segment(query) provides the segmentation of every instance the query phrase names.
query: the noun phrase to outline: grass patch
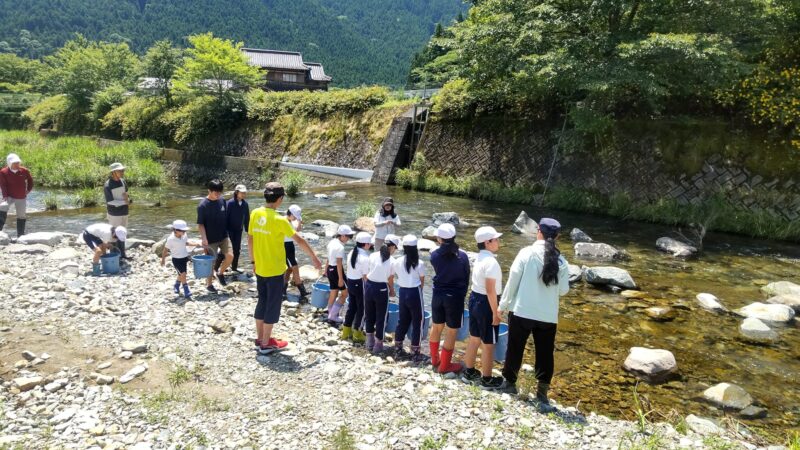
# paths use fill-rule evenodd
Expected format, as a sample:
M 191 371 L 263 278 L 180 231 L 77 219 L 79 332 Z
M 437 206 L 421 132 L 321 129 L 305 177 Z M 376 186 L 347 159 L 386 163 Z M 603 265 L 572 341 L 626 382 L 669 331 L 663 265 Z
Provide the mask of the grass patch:
M 711 450 L 736 450 L 741 448 L 739 445 L 724 439 L 718 436 L 707 436 L 703 438 L 703 442 L 704 448 Z
M 663 437 L 659 433 L 645 434 L 630 432 L 623 436 L 618 445 L 618 450 L 659 450 L 665 447 L 666 443 Z
M 179 365 L 172 369 L 168 375 L 167 379 L 171 387 L 175 389 L 184 384 L 190 381 L 193 377 L 192 372 L 188 370 L 188 368 Z
M 100 202 L 100 193 L 98 189 L 92 188 L 84 188 L 74 193 L 74 203 L 76 207 L 81 208 L 96 207 Z
M 346 425 L 342 425 L 332 437 L 331 445 L 333 450 L 355 450 L 355 439 L 349 429 Z
M 790 434 L 787 439 L 786 445 L 789 450 L 800 450 L 800 432 L 795 431 Z
M 474 175 L 463 177 L 459 177 L 418 172 L 411 168 L 398 170 L 395 176 L 395 182 L 404 188 L 447 195 L 465 197 L 490 201 L 499 201 L 509 203 L 531 204 L 533 200 L 537 190 L 521 186 L 507 186 L 499 182 L 487 180 Z
M 295 171 L 289 171 L 284 173 L 280 180 L 284 188 L 287 195 L 291 196 L 295 196 L 308 184 L 309 180 L 305 174 Z
M 359 202 L 353 212 L 354 218 L 367 217 L 372 217 L 377 209 L 375 205 L 370 202 L 363 201 Z
M 420 446 L 420 450 L 439 450 L 445 447 L 447 440 L 447 434 L 438 439 L 436 439 L 429 435 L 424 438 Z
M 50 211 L 54 211 L 59 209 L 61 202 L 57 194 L 51 192 L 46 194 L 43 199 L 44 204 L 45 206 L 45 210 Z

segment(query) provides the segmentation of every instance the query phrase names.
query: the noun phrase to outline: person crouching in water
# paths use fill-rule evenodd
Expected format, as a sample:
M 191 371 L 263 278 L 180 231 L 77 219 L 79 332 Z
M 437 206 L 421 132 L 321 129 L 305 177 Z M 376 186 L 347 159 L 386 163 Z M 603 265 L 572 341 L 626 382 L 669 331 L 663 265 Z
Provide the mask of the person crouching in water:
M 399 359 L 411 357 L 412 361 L 416 363 L 423 362 L 426 358 L 420 351 L 420 342 L 424 316 L 423 287 L 425 275 L 425 268 L 424 263 L 420 261 L 416 237 L 410 234 L 403 237 L 402 242 L 405 255 L 393 261 L 393 270 L 400 288 L 399 297 L 399 319 L 395 334 L 395 353 Z M 411 328 L 411 355 L 403 350 L 403 343 L 410 326 Z
M 348 242 L 354 234 L 351 228 L 347 225 L 340 225 L 337 230 L 337 233 L 327 246 L 328 256 L 327 267 L 326 272 L 330 288 L 330 294 L 327 307 L 328 311 L 327 321 L 332 325 L 337 325 L 343 321 L 338 317 L 347 295 L 347 289 L 345 283 L 344 269 L 343 262 L 345 256 L 344 249 L 344 244 Z M 336 300 L 338 294 L 340 300 Z
M 118 253 L 118 243 L 125 243 L 127 236 L 127 231 L 125 227 L 121 226 L 115 226 L 105 223 L 95 223 L 87 227 L 82 233 L 82 237 L 84 241 L 94 252 L 92 263 L 93 275 L 100 276 L 100 258 L 113 248 Z
M 191 294 L 187 282 L 187 267 L 189 259 L 189 253 L 187 249 L 188 235 L 188 226 L 186 222 L 182 220 L 175 220 L 172 224 L 173 233 L 167 239 L 161 257 L 161 265 L 164 266 L 166 257 L 169 252 L 173 265 L 178 274 L 177 280 L 175 281 L 174 288 L 175 295 L 179 293 L 182 284 L 184 296 L 186 300 L 191 300 Z
M 300 277 L 299 270 L 299 266 L 296 257 L 296 251 L 293 238 L 289 237 L 284 239 L 284 244 L 286 256 L 287 270 L 285 274 L 284 287 L 284 297 L 286 297 L 286 290 L 288 290 L 289 282 L 291 279 L 299 291 L 301 299 L 307 297 L 308 293 Z M 303 227 L 302 216 L 302 210 L 300 206 L 293 204 L 287 209 L 286 217 L 293 229 L 297 232 L 301 232 Z
M 361 328 L 364 312 L 364 283 L 369 272 L 369 262 L 372 237 L 369 233 L 360 232 L 355 236 L 356 246 L 349 254 L 347 260 L 346 280 L 349 297 L 349 303 L 342 329 L 341 340 L 352 339 L 354 343 L 365 343 L 365 336 Z
M 402 243 L 400 237 L 393 234 L 385 236 L 384 242 L 379 251 L 369 256 L 369 272 L 365 283 L 364 314 L 365 330 L 367 338 L 367 350 L 378 356 L 383 353 L 383 344 L 385 327 L 388 309 L 389 298 L 395 296 L 393 267 L 391 255 L 395 253 Z
M 539 223 L 539 230 L 536 241 L 531 245 L 520 250 L 511 267 L 508 283 L 502 295 L 500 303 L 500 310 L 509 312 L 508 317 L 509 329 L 507 350 L 502 374 L 505 379 L 499 390 L 513 394 L 517 393 L 516 383 L 528 338 L 532 333 L 535 350 L 535 371 L 537 382 L 536 399 L 543 405 L 549 404 L 548 392 L 554 369 L 554 344 L 556 335 L 559 307 L 559 298 L 569 291 L 569 267 L 565 258 L 561 256 L 556 244 L 561 227 L 556 220 L 549 218 L 542 218 Z
M 485 390 L 492 390 L 500 387 L 503 381 L 502 377 L 492 377 L 492 370 L 494 359 L 494 351 L 499 335 L 499 325 L 501 320 L 498 304 L 498 297 L 502 291 L 502 273 L 501 268 L 495 256 L 500 247 L 499 237 L 503 234 L 498 232 L 492 227 L 480 227 L 475 233 L 475 238 L 478 245 L 479 254 L 475 262 L 471 279 L 472 283 L 472 291 L 469 302 L 469 330 L 470 336 L 464 359 L 466 369 L 462 375 L 462 381 L 469 384 L 476 385 Z M 475 363 L 479 346 L 481 349 L 481 371 L 475 370 Z
M 435 233 L 440 247 L 431 253 L 431 264 L 436 272 L 433 281 L 433 294 L 431 303 L 432 323 L 429 339 L 432 366 L 440 373 L 459 372 L 462 368 L 461 364 L 452 362 L 453 355 L 457 334 L 462 325 L 464 313 L 464 303 L 470 278 L 470 263 L 467 254 L 459 248 L 455 241 L 456 231 L 454 226 L 449 223 L 444 223 L 438 227 Z M 440 342 L 443 329 L 446 330 L 445 341 L 440 353 Z

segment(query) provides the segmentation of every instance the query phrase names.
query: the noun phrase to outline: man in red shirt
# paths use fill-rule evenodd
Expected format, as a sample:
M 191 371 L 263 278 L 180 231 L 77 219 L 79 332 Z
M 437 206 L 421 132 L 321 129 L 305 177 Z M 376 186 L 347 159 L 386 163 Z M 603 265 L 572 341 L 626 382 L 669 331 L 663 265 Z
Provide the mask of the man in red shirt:
M 25 234 L 26 214 L 26 200 L 28 193 L 30 193 L 34 186 L 33 179 L 28 169 L 21 166 L 21 161 L 18 155 L 14 153 L 10 153 L 7 157 L 7 166 L 0 170 L 0 189 L 2 192 L 2 200 L 0 203 L 0 231 L 4 227 L 10 207 L 14 206 L 17 219 L 17 233 L 18 237 Z

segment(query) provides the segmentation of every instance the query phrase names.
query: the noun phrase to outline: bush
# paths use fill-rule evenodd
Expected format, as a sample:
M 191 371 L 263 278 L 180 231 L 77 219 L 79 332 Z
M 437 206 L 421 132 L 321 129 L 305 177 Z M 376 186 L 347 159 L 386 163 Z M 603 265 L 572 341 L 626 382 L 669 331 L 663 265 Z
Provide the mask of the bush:
M 109 111 L 101 120 L 102 128 L 111 132 L 124 139 L 133 139 L 150 138 L 165 142 L 169 137 L 169 129 L 160 119 L 166 108 L 162 99 L 132 96 L 122 104 Z
M 58 95 L 47 97 L 25 110 L 22 115 L 30 122 L 33 129 L 38 130 L 44 128 L 49 128 L 61 131 L 76 131 L 84 129 L 87 121 L 83 114 L 73 106 L 65 95 Z
M 359 202 L 354 211 L 354 218 L 367 217 L 373 217 L 377 210 L 377 206 L 370 202 Z
M 190 142 L 195 139 L 221 129 L 225 130 L 233 128 L 246 118 L 245 105 L 242 98 L 238 96 L 227 96 L 219 98 L 207 95 L 203 95 L 194 98 L 179 108 L 169 110 L 162 116 L 161 120 L 171 131 L 174 141 L 181 144 Z
M 281 178 L 281 184 L 283 184 L 286 194 L 290 196 L 294 196 L 298 194 L 304 187 L 308 182 L 308 177 L 300 172 L 292 171 L 287 171 Z
M 114 84 L 94 94 L 91 101 L 91 107 L 90 118 L 96 123 L 100 121 L 104 116 L 114 108 L 124 103 L 126 98 L 127 90 L 122 86 L 118 84 Z
M 304 91 L 270 92 L 254 89 L 247 93 L 245 98 L 248 114 L 248 118 L 259 121 L 270 122 L 285 114 L 292 114 L 309 118 L 324 118 L 337 113 L 356 114 L 384 104 L 389 98 L 389 90 L 383 87 L 367 87 L 352 89 L 344 89 L 328 91 Z
M 75 197 L 74 202 L 76 207 L 80 208 L 97 206 L 99 204 L 100 194 L 98 190 L 93 188 L 83 188 L 75 193 Z
M 43 199 L 46 211 L 54 211 L 58 209 L 60 205 L 60 201 L 57 194 L 51 192 L 46 194 Z
M 410 169 L 399 169 L 395 176 L 395 182 L 404 188 L 484 200 L 499 201 L 513 203 L 530 204 L 534 198 L 537 189 L 521 186 L 508 186 L 496 181 L 488 181 L 477 176 L 461 177 L 446 176 L 434 174 L 430 172 L 423 173 Z

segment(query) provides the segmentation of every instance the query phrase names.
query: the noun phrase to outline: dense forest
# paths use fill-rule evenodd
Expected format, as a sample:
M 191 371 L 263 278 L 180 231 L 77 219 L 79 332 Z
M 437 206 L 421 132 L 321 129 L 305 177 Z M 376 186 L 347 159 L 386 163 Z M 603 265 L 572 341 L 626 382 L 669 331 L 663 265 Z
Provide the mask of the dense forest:
M 337 86 L 352 86 L 364 84 L 383 84 L 398 87 L 403 85 L 413 53 L 425 44 L 439 22 L 448 23 L 468 6 L 461 0 L 0 0 L 0 53 L 13 53 L 30 58 L 39 58 L 51 54 L 78 33 L 90 39 L 128 44 L 133 51 L 141 54 L 157 40 L 168 39 L 180 46 L 187 46 L 186 38 L 193 34 L 211 32 L 218 36 L 244 42 L 245 46 L 300 51 L 306 60 L 322 62 Z

